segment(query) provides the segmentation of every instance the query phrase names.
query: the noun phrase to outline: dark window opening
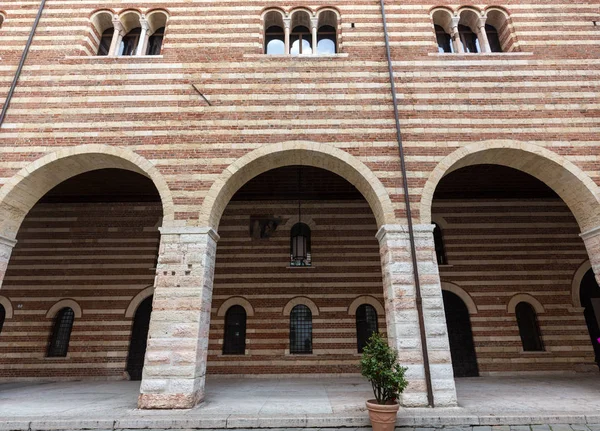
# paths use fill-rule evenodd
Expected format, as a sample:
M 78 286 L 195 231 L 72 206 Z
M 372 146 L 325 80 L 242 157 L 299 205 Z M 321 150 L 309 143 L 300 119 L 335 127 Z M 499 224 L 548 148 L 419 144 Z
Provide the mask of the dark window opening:
M 433 233 L 435 249 L 437 260 L 438 265 L 446 265 L 448 264 L 443 238 L 443 234 L 441 228 L 435 222 L 434 225 Z
M 114 26 L 105 30 L 102 35 L 99 45 L 97 55 L 100 56 L 108 56 L 113 37 L 114 31 Z
M 541 333 L 538 325 L 536 313 L 532 305 L 526 302 L 521 302 L 517 304 L 515 311 L 520 335 L 524 351 L 543 351 L 544 349 L 541 337 Z
M 312 36 L 310 31 L 307 27 L 303 26 L 296 26 L 292 31 L 290 37 L 290 54 L 312 54 Z
M 127 361 L 127 370 L 131 380 L 138 381 L 142 379 L 142 375 L 144 363 L 152 309 L 152 303 L 153 297 L 151 296 L 142 301 L 135 312 Z
M 451 36 L 447 33 L 445 31 L 440 25 L 435 25 L 435 30 L 438 47 L 438 52 L 443 53 L 453 53 L 452 41 Z
M 502 52 L 502 49 L 497 29 L 493 26 L 489 24 L 485 24 L 485 29 L 490 47 L 491 52 Z
M 446 320 L 453 371 L 455 377 L 475 377 L 479 376 L 478 366 L 471 325 L 469 311 L 463 300 L 457 295 L 451 292 L 445 290 L 442 291 L 445 316 Z
M 50 342 L 47 353 L 47 357 L 66 357 L 67 355 L 70 338 L 74 321 L 74 312 L 70 307 L 66 307 L 61 309 L 56 316 Z
M 305 305 L 297 305 L 292 310 L 290 316 L 290 354 L 312 354 L 312 314 L 310 309 Z
M 362 353 L 364 348 L 372 334 L 378 332 L 378 328 L 377 313 L 374 307 L 368 304 L 362 304 L 357 308 L 356 313 L 357 346 L 358 353 Z
M 2 331 L 6 316 L 6 312 L 4 306 L 0 304 L 0 333 L 1 335 Z
M 318 29 L 317 36 L 317 54 L 335 54 L 337 51 L 336 34 L 336 30 L 334 27 L 327 25 L 323 25 Z
M 234 354 L 241 355 L 245 354 L 246 342 L 246 322 L 247 318 L 245 309 L 239 305 L 234 305 L 227 310 L 225 317 L 225 328 L 223 348 L 223 354 Z
M 265 54 L 273 55 L 282 54 L 286 54 L 285 49 L 285 37 L 283 28 L 276 26 L 270 26 L 265 33 Z
M 584 316 L 595 355 L 595 361 L 600 368 L 600 288 L 597 284 L 593 270 L 589 269 L 582 279 L 580 286 L 580 299 L 581 305 L 584 309 Z
M 460 39 L 462 43 L 464 48 L 464 52 L 469 53 L 480 53 L 479 41 L 477 35 L 472 31 L 470 27 L 463 25 L 459 25 L 458 27 Z
M 148 39 L 148 46 L 146 51 L 146 55 L 160 55 L 164 37 L 165 28 L 161 27 L 154 32 Z
M 296 223 L 292 228 L 290 234 L 290 259 L 291 257 L 290 266 L 311 266 L 311 231 L 308 225 L 301 223 Z
M 141 28 L 138 27 L 132 30 L 124 36 L 121 42 L 118 55 L 125 56 L 130 56 L 135 55 L 137 47 L 140 42 L 140 38 Z

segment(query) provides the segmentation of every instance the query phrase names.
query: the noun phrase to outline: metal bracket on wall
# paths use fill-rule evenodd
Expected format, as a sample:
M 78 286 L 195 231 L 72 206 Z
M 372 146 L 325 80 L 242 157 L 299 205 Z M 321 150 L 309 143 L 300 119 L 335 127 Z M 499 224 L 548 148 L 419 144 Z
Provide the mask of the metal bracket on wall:
M 212 105 L 209 100 L 205 97 L 198 87 L 197 85 L 192 83 L 192 86 L 195 90 L 204 100 L 209 106 L 213 106 Z

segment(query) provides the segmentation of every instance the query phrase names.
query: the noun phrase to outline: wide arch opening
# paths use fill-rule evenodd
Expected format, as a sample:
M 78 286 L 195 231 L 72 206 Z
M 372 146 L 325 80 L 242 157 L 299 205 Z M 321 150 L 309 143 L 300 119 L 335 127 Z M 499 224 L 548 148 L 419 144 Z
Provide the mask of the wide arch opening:
M 258 175 L 239 187 L 225 207 L 219 225 L 220 238 L 216 256 L 207 366 L 208 388 L 217 375 L 236 375 L 345 374 L 354 375 L 359 372 L 357 350 L 369 331 L 376 330 L 386 334 L 382 276 L 379 244 L 375 236 L 379 225 L 369 204 L 356 187 L 339 175 L 328 170 L 306 165 L 290 165 L 269 170 Z M 253 314 L 248 314 L 241 331 L 228 325 L 225 308 L 239 302 L 240 296 Z M 379 312 L 369 314 L 368 325 L 348 309 L 364 304 Z M 244 349 L 229 350 L 231 332 L 245 336 Z
M 140 322 L 137 315 L 132 329 L 132 316 L 126 315 L 130 304 L 139 294 L 153 285 L 163 216 L 161 197 L 152 180 L 146 176 L 131 170 L 105 168 L 74 175 L 51 188 L 27 211 L 16 234 L 16 242 L 4 276 L 2 294 L 12 298 L 19 298 L 19 313 L 14 314 L 10 326 L 4 328 L 3 335 L 15 339 L 27 337 L 28 343 L 1 347 L 10 349 L 11 355 L 3 359 L 0 376 L 16 381 L 45 380 L 118 380 L 139 378 L 144 354 L 137 355 L 137 367 L 129 348 L 133 338 L 146 341 L 139 333 L 147 330 L 148 321 Z M 48 361 L 45 357 L 60 357 L 60 361 Z M 67 308 L 72 311 L 72 319 L 68 313 L 58 314 Z

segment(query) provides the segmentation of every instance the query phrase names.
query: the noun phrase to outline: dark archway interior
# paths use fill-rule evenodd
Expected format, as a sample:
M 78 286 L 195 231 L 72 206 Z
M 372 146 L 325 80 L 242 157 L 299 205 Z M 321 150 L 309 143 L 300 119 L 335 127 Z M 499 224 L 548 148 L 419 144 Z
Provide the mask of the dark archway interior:
M 448 291 L 443 291 L 443 300 L 446 317 L 452 362 L 455 377 L 477 377 L 479 373 L 468 309 L 460 297 L 453 293 Z
M 135 314 L 130 342 L 126 368 L 131 380 L 138 381 L 142 379 L 142 375 L 147 343 L 152 306 L 153 297 L 151 296 L 142 301 L 138 307 Z
M 589 269 L 581 281 L 580 290 L 580 299 L 582 307 L 584 307 L 584 314 L 590 337 L 594 350 L 596 363 L 600 366 L 600 288 L 597 283 L 592 269 Z

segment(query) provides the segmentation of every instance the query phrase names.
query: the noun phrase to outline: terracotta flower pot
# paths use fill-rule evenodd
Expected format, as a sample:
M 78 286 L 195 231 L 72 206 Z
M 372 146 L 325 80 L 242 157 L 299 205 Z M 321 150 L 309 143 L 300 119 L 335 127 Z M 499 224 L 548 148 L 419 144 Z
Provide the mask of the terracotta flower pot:
M 366 406 L 368 410 L 372 426 L 373 431 L 395 431 L 397 413 L 399 409 L 399 403 L 380 405 L 375 399 L 366 401 Z

